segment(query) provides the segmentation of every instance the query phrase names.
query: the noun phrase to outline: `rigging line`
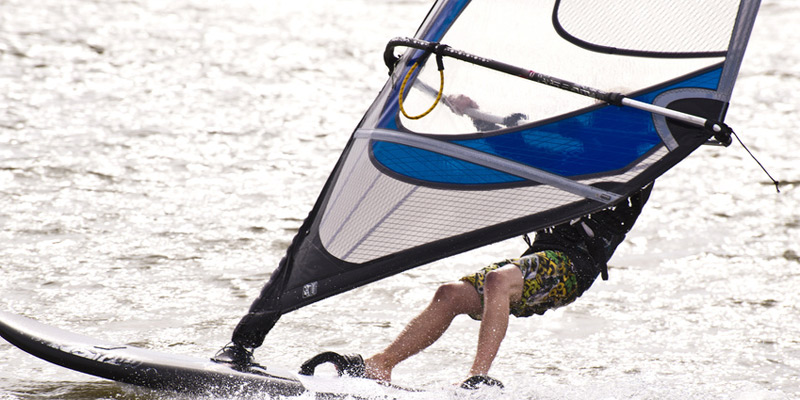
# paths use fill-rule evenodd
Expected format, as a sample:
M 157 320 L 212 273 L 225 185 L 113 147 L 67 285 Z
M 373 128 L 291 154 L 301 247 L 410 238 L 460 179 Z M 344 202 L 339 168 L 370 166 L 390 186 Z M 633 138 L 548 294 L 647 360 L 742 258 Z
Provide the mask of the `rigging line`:
M 399 109 L 404 116 L 412 120 L 420 119 L 429 114 L 439 103 L 442 97 L 444 86 L 444 75 L 443 52 L 448 46 L 437 43 L 431 43 L 423 57 L 423 58 L 418 59 L 406 74 L 402 82 L 398 96 Z M 428 110 L 417 116 L 411 116 L 406 113 L 403 104 L 403 92 L 404 94 L 406 84 L 418 66 L 423 62 L 422 59 L 428 57 L 431 53 L 435 54 L 435 57 L 440 78 L 440 82 L 439 89 L 436 95 L 435 100 Z
M 772 181 L 775 186 L 778 193 L 780 193 L 780 182 L 774 179 L 771 175 L 758 159 L 754 155 L 735 132 L 731 130 L 731 133 L 753 159 L 761 168 L 764 172 Z
M 418 60 L 411 69 L 407 73 L 401 85 L 398 97 L 399 108 L 402 114 L 407 118 L 413 120 L 421 119 L 432 112 L 442 98 L 444 83 L 444 75 L 443 70 L 439 70 L 440 80 L 440 86 L 438 91 L 436 94 L 434 103 L 426 111 L 421 114 L 414 116 L 409 115 L 404 108 L 404 98 L 403 94 L 405 90 L 405 87 L 409 78 L 413 73 L 413 71 L 420 65 Z
M 682 112 L 628 98 L 621 93 L 604 91 L 505 63 L 484 57 L 475 55 L 446 46 L 442 46 L 441 53 L 446 56 L 504 73 L 588 97 L 594 98 L 614 105 L 631 107 L 709 129 L 713 132 L 721 132 L 725 129 L 719 122 Z M 394 48 L 400 46 L 424 50 L 438 44 L 418 39 L 397 37 L 389 41 L 384 52 L 384 60 L 391 72 L 400 58 L 394 55 Z

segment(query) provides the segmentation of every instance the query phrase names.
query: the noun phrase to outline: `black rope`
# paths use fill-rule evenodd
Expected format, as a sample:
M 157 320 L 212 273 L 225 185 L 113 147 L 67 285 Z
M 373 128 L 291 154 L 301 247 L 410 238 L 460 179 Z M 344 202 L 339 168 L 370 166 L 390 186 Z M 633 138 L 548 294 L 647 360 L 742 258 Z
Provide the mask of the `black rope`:
M 735 132 L 731 128 L 730 132 L 737 140 L 753 159 L 760 167 L 773 183 L 775 185 L 777 193 L 780 193 L 780 182 L 774 179 L 767 170 L 762 164 L 754 155 Z

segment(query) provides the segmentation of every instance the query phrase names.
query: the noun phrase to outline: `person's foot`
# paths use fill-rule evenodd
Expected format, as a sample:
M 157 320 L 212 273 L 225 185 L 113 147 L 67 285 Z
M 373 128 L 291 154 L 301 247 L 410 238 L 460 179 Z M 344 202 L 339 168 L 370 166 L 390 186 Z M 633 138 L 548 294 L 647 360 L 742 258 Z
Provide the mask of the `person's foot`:
M 219 363 L 231 365 L 234 369 L 244 369 L 256 364 L 254 360 L 253 351 L 235 343 L 230 343 L 217 352 L 215 356 L 211 358 L 211 361 Z
M 378 381 L 387 383 L 391 381 L 391 376 L 392 368 L 383 364 L 375 356 L 369 358 L 364 361 L 364 377 L 370 379 Z

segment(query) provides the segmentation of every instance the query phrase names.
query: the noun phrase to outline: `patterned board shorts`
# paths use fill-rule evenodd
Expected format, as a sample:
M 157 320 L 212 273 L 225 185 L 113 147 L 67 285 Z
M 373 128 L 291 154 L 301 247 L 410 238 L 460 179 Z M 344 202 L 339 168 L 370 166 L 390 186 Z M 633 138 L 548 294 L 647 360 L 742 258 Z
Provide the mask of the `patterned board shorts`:
M 547 310 L 557 308 L 573 302 L 578 296 L 577 278 L 572 261 L 563 252 L 547 250 L 535 253 L 516 259 L 511 259 L 490 265 L 473 274 L 464 277 L 460 280 L 469 283 L 476 288 L 483 304 L 483 293 L 484 281 L 487 273 L 512 263 L 521 269 L 524 280 L 522 297 L 520 301 L 511 304 L 510 313 L 517 317 L 526 317 L 536 314 L 544 314 Z M 481 315 L 470 315 L 473 319 L 480 320 Z

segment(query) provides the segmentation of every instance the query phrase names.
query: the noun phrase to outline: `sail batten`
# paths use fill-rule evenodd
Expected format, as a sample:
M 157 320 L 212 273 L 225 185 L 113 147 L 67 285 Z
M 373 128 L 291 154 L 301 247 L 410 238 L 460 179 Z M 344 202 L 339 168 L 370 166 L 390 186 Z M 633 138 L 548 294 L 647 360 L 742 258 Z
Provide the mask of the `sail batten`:
M 382 129 L 372 130 L 360 130 L 355 133 L 355 138 L 364 138 L 406 145 L 462 160 L 503 172 L 537 183 L 546 184 L 582 197 L 603 202 L 616 202 L 621 198 L 618 194 L 579 183 L 570 179 L 487 153 L 451 143 L 427 138 L 423 136 Z

